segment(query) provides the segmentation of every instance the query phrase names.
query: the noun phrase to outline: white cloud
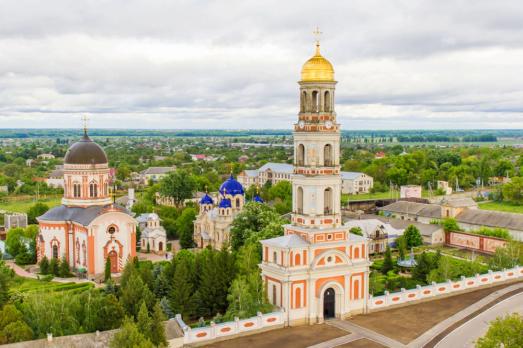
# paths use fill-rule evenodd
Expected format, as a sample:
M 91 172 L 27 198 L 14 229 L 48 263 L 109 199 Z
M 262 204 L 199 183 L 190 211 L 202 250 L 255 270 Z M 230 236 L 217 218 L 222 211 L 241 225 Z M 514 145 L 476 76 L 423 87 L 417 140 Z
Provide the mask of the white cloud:
M 523 7 L 519 1 L 370 1 L 330 2 L 304 1 L 154 1 L 140 0 L 72 1 L 3 0 L 0 15 L 0 127 L 79 127 L 81 114 L 90 114 L 93 127 L 170 128 L 290 128 L 297 114 L 297 83 L 301 66 L 313 51 L 311 29 L 317 25 L 325 32 L 321 51 L 334 63 L 337 81 L 337 112 L 344 129 L 425 128 L 511 128 L 523 126 L 523 22 Z

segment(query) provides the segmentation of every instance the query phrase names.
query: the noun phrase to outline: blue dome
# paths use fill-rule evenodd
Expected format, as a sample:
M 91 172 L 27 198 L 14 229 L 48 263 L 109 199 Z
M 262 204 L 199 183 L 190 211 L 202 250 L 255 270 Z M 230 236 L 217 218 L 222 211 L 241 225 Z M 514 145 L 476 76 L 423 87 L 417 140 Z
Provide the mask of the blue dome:
M 254 202 L 263 203 L 264 203 L 263 199 L 258 195 L 255 195 L 253 199 Z
M 222 195 L 226 194 L 235 195 L 241 194 L 242 196 L 244 193 L 244 189 L 242 185 L 237 181 L 234 178 L 232 174 L 231 175 L 221 186 L 220 185 L 219 191 Z
M 224 198 L 220 201 L 219 206 L 219 208 L 230 208 L 232 207 L 231 202 L 229 199 L 225 198 Z
M 201 205 L 206 204 L 212 204 L 214 203 L 212 198 L 206 193 L 201 199 L 200 202 Z

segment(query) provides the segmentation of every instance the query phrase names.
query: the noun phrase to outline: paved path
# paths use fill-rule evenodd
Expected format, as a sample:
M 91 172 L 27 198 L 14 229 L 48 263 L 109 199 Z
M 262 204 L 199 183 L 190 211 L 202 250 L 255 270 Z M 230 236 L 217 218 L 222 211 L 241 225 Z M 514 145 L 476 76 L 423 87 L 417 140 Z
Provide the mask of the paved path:
M 405 345 L 393 339 L 388 337 L 366 328 L 360 326 L 345 320 L 330 320 L 325 323 L 361 336 L 357 338 L 366 338 L 379 343 L 387 347 L 396 348 L 400 348 L 405 347 Z M 335 347 L 334 345 L 329 347 Z
M 499 290 L 492 293 L 480 300 L 436 325 L 408 344 L 408 347 L 414 348 L 418 347 L 422 347 L 429 343 L 433 339 L 452 325 L 472 314 L 491 302 L 504 295 L 512 291 L 523 289 L 523 281 Z
M 307 347 L 310 348 L 330 348 L 339 346 L 365 337 L 357 333 L 352 333 L 347 335 L 332 339 L 332 340 L 327 341 L 311 346 Z
M 481 313 L 452 332 L 437 344 L 436 347 L 453 347 L 457 348 L 474 347 L 474 341 L 483 336 L 487 332 L 490 322 L 496 319 L 497 317 L 516 312 L 523 314 L 523 293 L 520 293 L 502 301 L 494 306 Z
M 26 271 L 25 269 L 15 263 L 11 260 L 6 261 L 6 265 L 12 269 L 13 269 L 15 273 L 19 276 L 27 278 L 35 279 L 39 279 L 39 276 L 37 274 Z M 82 279 L 75 277 L 67 278 L 63 278 L 55 277 L 51 280 L 55 282 L 66 283 L 73 282 L 77 283 L 92 282 L 97 287 L 101 287 L 104 285 L 94 282 L 87 279 Z

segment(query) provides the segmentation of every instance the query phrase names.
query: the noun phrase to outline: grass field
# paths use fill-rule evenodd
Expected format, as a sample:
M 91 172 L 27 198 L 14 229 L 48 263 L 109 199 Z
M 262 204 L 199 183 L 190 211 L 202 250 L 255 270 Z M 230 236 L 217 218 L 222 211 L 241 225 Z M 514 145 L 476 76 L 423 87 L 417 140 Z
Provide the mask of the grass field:
M 503 202 L 486 202 L 484 203 L 479 203 L 479 207 L 480 209 L 489 210 L 501 211 L 515 213 L 522 213 L 523 215 L 523 205 L 514 205 L 509 203 Z
M 11 285 L 9 291 L 11 293 L 25 293 L 37 291 L 67 292 L 74 292 L 83 291 L 94 287 L 93 283 L 84 282 L 86 283 L 79 283 L 69 282 L 65 283 L 49 281 L 45 281 L 41 280 L 16 276 Z
M 12 200 L 8 198 L 0 201 L 0 210 L 3 210 L 11 212 L 22 212 L 26 213 L 32 205 L 33 206 L 38 201 L 47 205 L 51 208 L 61 204 L 61 196 L 51 198 L 41 199 L 37 201 L 34 199 L 18 200 Z

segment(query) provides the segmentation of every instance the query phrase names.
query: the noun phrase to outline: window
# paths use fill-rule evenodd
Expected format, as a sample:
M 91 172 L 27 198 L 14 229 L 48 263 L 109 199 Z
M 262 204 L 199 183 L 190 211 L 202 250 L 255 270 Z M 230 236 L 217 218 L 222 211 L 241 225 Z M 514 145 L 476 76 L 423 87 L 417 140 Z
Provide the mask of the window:
M 295 257 L 295 265 L 300 265 L 301 263 L 301 261 L 300 254 L 296 254 Z
M 98 187 L 96 183 L 97 182 L 91 182 L 89 186 L 89 196 L 92 197 L 97 197 L 98 195 Z
M 299 144 L 298 146 L 297 153 L 297 165 L 299 166 L 303 166 L 304 164 L 305 148 L 303 144 Z
M 324 190 L 324 214 L 328 215 L 333 213 L 332 204 L 333 206 L 333 195 L 331 187 Z
M 273 305 L 277 305 L 277 294 L 276 285 L 273 285 L 272 288 L 272 303 Z
M 330 95 L 329 91 L 325 91 L 324 96 L 324 111 L 326 112 L 330 112 L 331 110 L 331 106 Z
M 112 235 L 113 234 L 116 232 L 116 228 L 114 226 L 110 226 L 108 229 L 108 233 Z
M 307 93 L 304 91 L 303 91 L 300 102 L 300 112 L 304 112 L 307 111 Z
M 275 252 L 277 251 L 273 252 L 273 262 L 276 263 L 277 263 L 277 252 Z
M 240 198 L 236 198 L 236 208 L 240 208 Z
M 319 95 L 318 91 L 313 91 L 312 94 L 312 112 L 318 112 L 319 110 Z
M 303 189 L 302 187 L 298 187 L 297 192 L 297 213 L 302 214 L 303 212 Z
M 52 257 L 56 259 L 57 259 L 59 254 L 58 247 L 56 244 L 52 246 Z
M 74 183 L 73 186 L 73 196 L 74 198 L 78 198 L 81 197 L 81 185 L 78 183 Z
M 334 162 L 332 158 L 333 157 L 332 152 L 333 154 L 332 147 L 330 144 L 328 144 L 324 146 L 324 165 L 327 166 L 333 166 L 334 164 Z
M 301 306 L 301 288 L 297 287 L 295 291 L 295 308 L 300 308 Z

